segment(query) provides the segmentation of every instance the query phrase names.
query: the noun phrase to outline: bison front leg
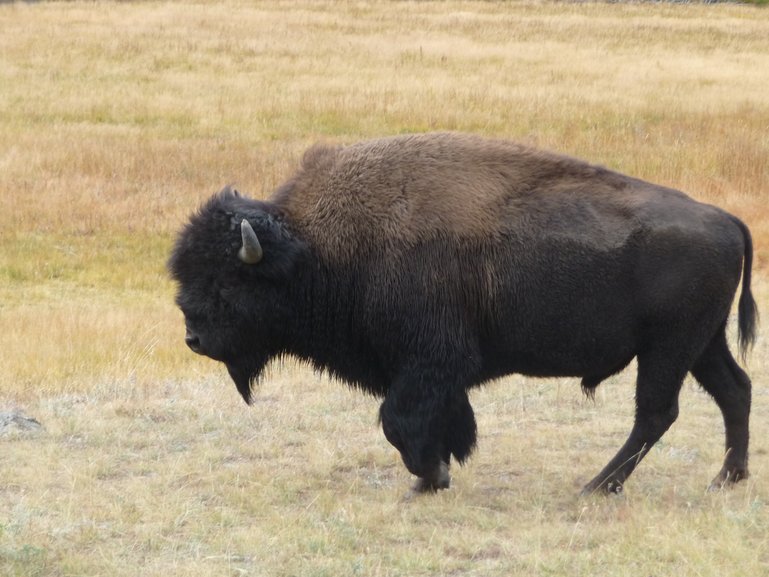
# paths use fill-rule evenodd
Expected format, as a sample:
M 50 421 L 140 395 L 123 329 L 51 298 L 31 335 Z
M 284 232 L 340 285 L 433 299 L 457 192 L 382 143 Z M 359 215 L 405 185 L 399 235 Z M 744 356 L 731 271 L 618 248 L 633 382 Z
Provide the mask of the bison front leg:
M 413 489 L 417 492 L 432 492 L 449 487 L 450 483 L 448 456 L 443 440 L 446 423 L 445 416 L 441 410 L 443 403 L 423 392 L 419 393 L 412 390 L 400 391 L 390 390 L 379 412 L 385 438 L 398 450 L 407 469 L 419 478 Z
M 401 382 L 389 391 L 380 409 L 380 417 L 384 433 L 389 442 L 399 451 L 407 469 L 419 478 L 413 489 L 417 493 L 433 492 L 450 487 L 449 465 L 452 453 L 462 462 L 470 453 L 475 444 L 476 428 L 473 413 L 464 390 L 456 392 L 442 386 L 431 386 L 427 383 Z
M 413 492 L 418 494 L 425 493 L 434 493 L 441 490 L 450 488 L 450 482 L 449 465 L 446 461 L 441 461 L 436 469 L 430 472 L 424 477 L 420 477 L 412 487 Z

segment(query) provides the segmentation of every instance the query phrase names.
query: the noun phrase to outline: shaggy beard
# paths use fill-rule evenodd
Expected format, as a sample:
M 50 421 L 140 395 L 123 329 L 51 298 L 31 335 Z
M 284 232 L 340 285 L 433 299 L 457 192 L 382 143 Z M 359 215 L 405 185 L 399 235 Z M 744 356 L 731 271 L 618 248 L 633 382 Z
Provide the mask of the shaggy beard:
M 266 363 L 266 359 L 258 359 L 253 357 L 249 357 L 230 363 L 226 363 L 227 369 L 239 392 L 246 403 L 250 405 L 252 401 L 252 387 L 258 380 Z

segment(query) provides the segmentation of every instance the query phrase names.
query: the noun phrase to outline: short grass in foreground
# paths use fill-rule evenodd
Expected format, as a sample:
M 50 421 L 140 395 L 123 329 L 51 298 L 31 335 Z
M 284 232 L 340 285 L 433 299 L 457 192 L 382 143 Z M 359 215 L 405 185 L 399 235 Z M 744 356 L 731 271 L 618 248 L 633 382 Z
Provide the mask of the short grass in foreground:
M 768 457 L 761 440 L 769 433 L 765 419 L 754 424 L 753 478 L 728 492 L 706 493 L 706 484 L 721 462 L 721 419 L 711 400 L 690 382 L 684 387 L 681 419 L 643 462 L 621 498 L 578 498 L 579 489 L 625 437 L 632 415 L 632 374 L 622 374 L 600 388 L 595 403 L 584 398 L 573 380 L 506 379 L 472 394 L 481 432 L 479 450 L 466 467 L 456 470 L 452 489 L 427 498 L 405 499 L 409 476 L 375 424 L 377 402 L 291 364 L 274 368 L 272 377 L 260 388 L 255 406 L 248 409 L 235 395 L 226 375 L 160 383 L 153 391 L 110 390 L 84 395 L 53 396 L 30 407 L 46 428 L 34 436 L 3 439 L 0 508 L 5 511 L 0 539 L 0 574 L 17 575 L 392 575 L 638 575 L 760 575 L 769 561 L 765 538 L 769 527 L 769 510 L 765 501 Z M 762 346 L 758 373 L 765 377 L 768 351 Z M 757 405 L 766 404 L 766 391 L 758 390 Z

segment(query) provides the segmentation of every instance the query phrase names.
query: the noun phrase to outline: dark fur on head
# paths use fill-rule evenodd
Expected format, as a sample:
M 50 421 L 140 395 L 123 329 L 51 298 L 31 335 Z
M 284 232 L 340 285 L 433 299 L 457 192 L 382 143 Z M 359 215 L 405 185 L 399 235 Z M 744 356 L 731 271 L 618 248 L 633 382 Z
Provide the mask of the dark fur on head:
M 241 394 L 250 403 L 251 384 L 258 378 L 267 360 L 283 351 L 278 327 L 265 322 L 269 317 L 279 318 L 290 305 L 281 298 L 286 286 L 291 283 L 293 271 L 306 252 L 305 244 L 293 235 L 283 221 L 282 215 L 272 205 L 242 197 L 237 191 L 227 186 L 203 205 L 180 233 L 168 263 L 170 274 L 180 287 L 176 302 L 184 313 L 189 331 L 193 331 L 199 339 L 206 339 L 200 344 L 206 355 L 225 363 Z M 242 263 L 237 256 L 242 242 L 240 227 L 243 218 L 257 231 L 265 255 L 258 267 Z

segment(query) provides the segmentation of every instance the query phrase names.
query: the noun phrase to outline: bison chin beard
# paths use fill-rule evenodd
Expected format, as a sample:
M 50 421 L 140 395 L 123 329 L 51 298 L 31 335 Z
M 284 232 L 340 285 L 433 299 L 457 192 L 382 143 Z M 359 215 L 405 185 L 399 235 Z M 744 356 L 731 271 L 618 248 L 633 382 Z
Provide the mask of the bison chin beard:
M 253 358 L 246 358 L 233 363 L 227 362 L 226 366 L 231 377 L 235 383 L 238 391 L 241 395 L 246 403 L 250 405 L 252 401 L 252 386 L 258 379 L 267 360 L 260 361 Z

